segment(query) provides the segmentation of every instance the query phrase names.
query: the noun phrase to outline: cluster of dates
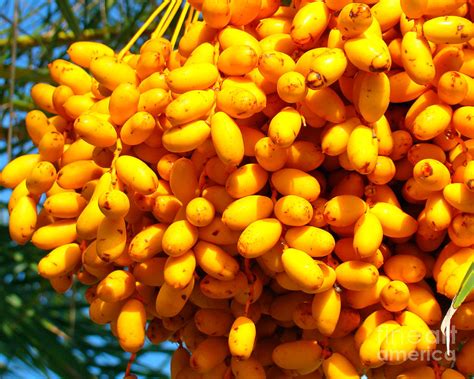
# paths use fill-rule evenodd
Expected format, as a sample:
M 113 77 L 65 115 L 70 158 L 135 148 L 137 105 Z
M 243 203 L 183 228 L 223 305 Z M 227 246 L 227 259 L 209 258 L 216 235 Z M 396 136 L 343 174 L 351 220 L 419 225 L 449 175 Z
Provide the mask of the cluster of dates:
M 67 50 L 72 62 L 57 59 L 48 66 L 55 85 L 40 83 L 30 93 L 38 108 L 26 116 L 26 130 L 39 152 L 14 158 L 1 172 L 1 185 L 13 189 L 9 204 L 11 238 L 19 244 L 31 243 L 48 253 L 38 264 L 39 273 L 59 292 L 68 291 L 74 279 L 90 287 L 86 291 L 92 322 L 109 325 L 125 351 L 138 353 L 147 338 L 154 344 L 168 340 L 180 342 L 171 362 L 172 379 L 205 378 L 358 378 L 364 373 L 371 378 L 461 378 L 474 372 L 474 293 L 470 294 L 452 320 L 463 348 L 457 353 L 454 369 L 450 360 L 430 361 L 430 354 L 448 347 L 435 336 L 443 315 L 439 300 L 455 296 L 474 258 L 474 49 L 473 7 L 464 0 L 368 0 L 357 4 L 348 0 L 296 1 L 290 6 L 281 6 L 279 0 L 193 0 L 190 5 L 202 12 L 203 21 L 189 22 L 176 50 L 166 38 L 151 37 L 136 54 L 118 54 L 98 42 L 75 42 Z

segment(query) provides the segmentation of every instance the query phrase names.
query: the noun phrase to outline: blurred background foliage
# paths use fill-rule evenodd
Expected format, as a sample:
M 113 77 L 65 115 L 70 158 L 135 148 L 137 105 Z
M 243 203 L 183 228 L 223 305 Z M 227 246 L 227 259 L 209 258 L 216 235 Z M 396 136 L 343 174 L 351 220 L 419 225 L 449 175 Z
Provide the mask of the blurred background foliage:
M 57 295 L 46 282 L 37 275 L 36 264 L 43 253 L 30 244 L 26 246 L 18 246 L 9 241 L 7 204 L 10 190 L 0 188 L 0 378 L 11 378 L 26 377 L 33 378 L 114 378 L 123 376 L 129 357 L 123 353 L 108 327 L 95 325 L 88 318 L 87 305 L 83 296 L 84 289 L 77 283 L 64 295 Z M 0 0 L 0 168 L 12 158 L 34 149 L 27 136 L 24 120 L 26 112 L 35 108 L 29 93 L 33 84 L 40 82 L 50 82 L 47 64 L 57 58 L 67 58 L 66 50 L 71 42 L 78 40 L 95 40 L 105 43 L 117 51 L 124 46 L 147 17 L 162 2 L 158 0 Z M 141 377 L 166 378 L 173 345 L 155 346 L 148 343 L 134 364 L 132 371 Z M 148 37 L 146 32 L 133 51 Z

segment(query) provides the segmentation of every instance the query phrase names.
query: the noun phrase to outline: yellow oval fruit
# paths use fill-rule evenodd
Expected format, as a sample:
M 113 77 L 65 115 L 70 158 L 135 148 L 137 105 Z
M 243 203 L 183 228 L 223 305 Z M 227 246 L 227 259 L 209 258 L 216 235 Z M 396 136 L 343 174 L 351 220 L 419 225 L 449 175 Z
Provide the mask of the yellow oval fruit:
M 301 288 L 308 291 L 313 291 L 319 289 L 323 282 L 323 273 L 315 260 L 305 252 L 294 248 L 284 249 L 281 257 L 283 266 L 285 271 L 292 280 Z
M 431 191 L 439 191 L 445 188 L 449 184 L 451 180 L 449 171 L 444 164 L 434 159 L 424 159 L 415 164 L 413 171 L 413 176 L 416 182 L 421 185 L 425 189 Z
M 443 190 L 443 195 L 446 201 L 452 206 L 458 210 L 469 213 L 474 213 L 474 192 L 469 191 L 469 189 L 462 183 L 451 183 L 446 186 Z
M 205 241 L 221 245 L 227 245 L 234 244 L 238 241 L 239 233 L 228 228 L 222 221 L 220 217 L 215 217 L 213 221 L 208 225 L 199 229 L 199 238 Z
M 117 137 L 117 132 L 113 125 L 105 119 L 99 117 L 95 114 L 88 113 L 90 114 L 83 114 L 76 119 L 74 123 L 74 129 L 79 136 L 87 142 L 97 147 L 109 147 L 115 144 Z
M 39 159 L 39 154 L 26 154 L 18 157 L 9 162 L 2 170 L 1 183 L 2 186 L 8 188 L 14 188 L 28 176 L 33 168 L 38 163 Z
M 56 176 L 57 176 L 55 167 L 49 162 L 43 161 L 44 162 L 39 162 L 34 166 L 29 174 L 26 178 L 26 186 L 29 192 L 34 195 L 40 195 L 48 191 L 53 185 L 56 180 Z
M 372 23 L 372 15 L 370 7 L 366 4 L 362 3 L 351 3 L 343 6 L 341 10 L 337 19 L 337 27 L 343 36 L 349 38 L 355 37 L 360 35 L 368 29 Z
M 194 272 L 196 265 L 196 259 L 192 250 L 190 250 L 185 253 L 179 256 L 175 257 L 171 256 L 167 258 L 166 263 L 164 267 L 164 279 L 167 284 L 173 288 L 177 289 L 184 288 L 189 284 L 193 277 Z
M 348 139 L 347 148 L 348 159 L 355 170 L 362 174 L 369 174 L 375 169 L 378 153 L 378 141 L 376 137 L 374 139 L 374 133 L 372 128 L 361 125 L 360 124 L 353 129 Z
M 289 195 L 294 195 L 299 196 L 311 202 L 317 199 L 320 193 L 320 186 L 317 179 L 301 170 L 290 168 L 284 168 L 273 173 L 271 177 L 271 183 L 280 194 L 284 196 Z
M 123 252 L 125 248 L 127 238 L 125 218 L 104 218 L 100 224 L 97 231 L 97 254 L 103 261 L 108 262 L 115 261 Z
M 315 318 L 317 330 L 324 336 L 330 336 L 335 331 L 337 323 L 338 322 L 341 309 L 341 295 L 332 287 L 325 291 L 315 294 L 312 301 L 311 310 L 314 320 Z
M 169 122 L 174 126 L 188 123 L 200 119 L 206 118 L 215 102 L 215 95 L 213 90 L 193 90 L 181 94 L 166 107 L 166 115 Z
M 75 64 L 61 59 L 57 59 L 47 65 L 52 79 L 56 82 L 61 85 L 65 85 L 71 88 L 76 95 L 81 95 L 85 94 L 90 91 L 91 87 L 91 78 L 87 72 L 83 69 Z
M 236 200 L 229 204 L 222 214 L 222 222 L 228 227 L 233 230 L 243 230 L 251 223 L 255 221 L 269 217 L 273 210 L 273 202 L 269 197 L 258 195 L 250 195 Z
M 44 202 L 43 207 L 46 211 L 46 212 L 54 217 L 63 218 L 77 218 L 87 204 L 87 200 L 78 193 L 74 192 L 60 192 L 48 197 Z
M 68 291 L 71 287 L 73 282 L 72 279 L 73 278 L 71 274 L 66 275 L 49 279 L 49 281 L 54 290 L 58 293 L 64 293 Z
M 31 89 L 30 93 L 32 98 L 34 102 L 40 109 L 53 114 L 57 113 L 54 107 L 53 100 L 53 95 L 56 87 L 49 84 L 43 83 L 36 83 Z
M 68 48 L 67 52 L 73 62 L 85 68 L 89 68 L 92 60 L 97 57 L 104 56 L 114 56 L 114 51 L 109 47 L 103 44 L 98 42 L 88 41 L 79 41 L 71 44 Z
M 288 103 L 296 103 L 304 100 L 306 96 L 307 90 L 305 82 L 305 77 L 298 72 L 294 71 L 290 71 L 281 75 L 277 82 L 277 90 L 279 97 L 283 100 Z
M 91 303 L 89 309 L 89 316 L 93 322 L 100 325 L 104 325 L 118 319 L 117 318 L 123 305 L 123 302 L 109 303 L 105 302 L 98 298 L 95 298 Z
M 392 160 L 388 157 L 383 156 L 379 155 L 377 161 L 375 169 L 372 173 L 368 175 L 369 180 L 373 183 L 381 186 L 384 185 L 392 180 L 396 173 L 396 167 Z
M 169 151 L 175 153 L 182 153 L 192 151 L 203 143 L 209 136 L 211 132 L 211 129 L 205 121 L 201 120 L 196 120 L 185 124 L 179 125 L 170 129 L 165 130 L 162 137 L 163 146 Z
M 455 110 L 453 114 L 452 122 L 455 129 L 464 136 L 470 138 L 474 138 L 474 125 L 471 120 L 470 115 L 474 107 L 470 106 L 464 106 Z
M 428 41 L 438 44 L 454 44 L 466 42 L 474 36 L 474 28 L 469 19 L 457 16 L 447 15 L 449 16 L 437 17 L 433 18 L 423 23 L 423 34 Z
M 129 211 L 130 207 L 130 201 L 126 194 L 121 191 L 117 190 L 113 190 L 102 193 L 99 197 L 98 204 L 100 209 L 105 216 L 112 218 L 116 218 L 125 217 Z
M 435 370 L 431 367 L 427 366 L 421 366 L 413 368 L 404 371 L 397 376 L 401 379 L 407 379 L 423 377 L 426 378 L 436 378 Z
M 368 338 L 377 327 L 382 324 L 388 321 L 393 320 L 393 317 L 391 313 L 384 309 L 380 309 L 375 311 L 371 313 L 363 320 L 361 324 L 357 330 L 354 336 L 355 348 L 359 349 L 364 341 L 368 339 Z
M 271 218 L 267 218 L 259 220 L 253 222 L 246 227 L 239 237 L 237 245 L 238 252 L 243 256 L 247 258 L 255 258 L 262 255 L 273 247 L 279 240 L 282 230 L 282 225 L 277 219 Z
M 307 172 L 311 171 L 319 167 L 324 161 L 325 157 L 320 148 L 313 143 L 306 141 L 296 141 L 287 149 L 287 159 L 286 166 L 289 168 L 295 168 Z
M 274 362 L 278 367 L 289 370 L 307 370 L 311 368 L 317 369 L 321 363 L 322 359 L 322 349 L 318 344 L 316 340 L 296 340 L 298 341 L 286 342 L 278 345 L 272 352 L 272 358 Z
M 343 355 L 336 352 L 334 352 L 330 357 L 325 359 L 322 365 L 325 376 L 328 379 L 336 379 L 341 378 L 352 379 L 356 379 L 360 377 L 356 369 L 350 361 L 350 360 Z
M 406 71 L 400 71 L 389 75 L 390 87 L 390 101 L 395 103 L 399 103 L 414 100 L 424 92 L 426 91 L 427 87 L 423 85 L 418 84 L 412 80 Z
M 37 205 L 35 199 L 27 195 L 24 195 L 18 199 L 10 214 L 9 229 L 10 238 L 19 244 L 22 245 L 26 244 L 32 236 L 35 230 L 37 222 Z
M 388 108 L 390 101 L 390 83 L 386 73 L 371 73 L 360 71 L 355 78 L 353 92 L 354 104 L 363 119 L 370 123 L 375 123 L 383 116 Z
M 352 225 L 365 213 L 367 206 L 365 202 L 359 197 L 352 195 L 339 195 L 326 202 L 323 213 L 325 220 L 331 225 L 342 227 Z
M 402 326 L 390 332 L 380 346 L 380 355 L 383 360 L 392 364 L 399 364 L 409 359 L 409 354 L 414 351 L 421 337 L 421 333 L 406 326 Z
M 154 287 L 163 285 L 164 281 L 164 267 L 166 263 L 167 258 L 161 257 L 154 257 L 156 258 L 151 258 L 143 262 L 136 265 L 133 270 L 133 274 L 137 281 L 145 285 Z
M 387 72 L 390 68 L 392 63 L 389 49 L 386 43 L 381 38 L 361 37 L 357 37 L 351 38 L 344 43 L 344 50 L 349 61 L 360 70 L 368 72 Z
M 169 317 L 173 317 L 179 314 L 187 302 L 189 298 L 194 287 L 194 279 L 193 277 L 189 284 L 184 288 L 177 289 L 170 286 L 165 282 L 162 285 L 159 290 L 155 303 L 156 313 L 160 318 Z
M 168 91 L 162 88 L 153 88 L 148 90 L 141 93 L 138 104 L 137 110 L 147 112 L 151 114 L 152 116 L 157 117 L 165 111 L 171 100 L 170 96 Z
M 215 214 L 215 208 L 213 204 L 208 200 L 203 197 L 197 197 L 192 200 L 187 204 L 186 209 L 186 217 L 189 222 L 195 226 L 200 227 L 206 226 L 210 224 L 214 218 Z
M 338 81 L 346 69 L 347 65 L 347 59 L 342 49 L 336 48 L 327 50 L 313 60 L 310 70 L 306 78 L 306 83 L 309 88 L 314 89 L 318 89 L 329 86 Z
M 268 135 L 277 146 L 283 148 L 288 147 L 293 144 L 300 131 L 302 122 L 300 113 L 293 108 L 287 107 L 282 110 L 273 117 L 269 124 Z
M 99 225 L 105 217 L 98 207 L 98 200 L 101 194 L 109 190 L 111 185 L 111 177 L 110 173 L 105 173 L 100 178 L 87 205 L 77 219 L 77 223 L 76 227 L 78 235 L 80 237 L 88 240 L 96 238 Z
M 428 43 L 424 38 L 417 35 L 417 32 L 413 31 L 409 31 L 403 36 L 401 48 L 401 59 L 404 67 L 410 78 L 418 84 L 424 85 L 427 84 L 433 80 L 435 76 L 435 68 L 431 52 Z
M 126 144 L 131 145 L 137 145 L 141 143 L 146 141 L 152 134 L 155 128 L 156 123 L 153 117 L 149 113 L 145 112 L 137 112 L 127 119 L 120 130 L 120 137 L 122 141 Z
M 231 12 L 230 3 L 231 2 L 227 1 L 206 0 L 202 2 L 202 11 L 203 19 L 210 27 L 218 29 L 224 28 L 230 22 L 231 18 Z
M 228 253 L 217 245 L 203 241 L 199 241 L 194 248 L 196 260 L 198 264 L 207 274 L 216 279 L 225 281 L 234 279 L 239 270 L 238 262 Z
M 162 248 L 168 255 L 173 256 L 179 256 L 185 253 L 193 247 L 196 242 L 198 237 L 198 233 L 197 228 L 186 220 L 181 220 L 173 222 L 171 225 L 170 224 L 164 233 L 162 239 Z
M 453 216 L 453 209 L 449 203 L 444 199 L 442 191 L 431 193 L 427 199 L 425 207 L 425 212 L 426 220 L 431 226 L 435 230 L 444 230 L 448 228 L 452 220 Z
M 341 123 L 330 124 L 324 128 L 321 137 L 321 145 L 322 151 L 326 154 L 330 156 L 337 156 L 341 154 L 346 151 L 348 141 L 351 133 L 356 126 L 360 125 L 360 121 L 357 117 L 353 117 Z
M 192 353 L 189 363 L 194 372 L 203 373 L 209 372 L 213 368 L 222 363 L 229 353 L 227 338 L 219 337 L 208 337 L 198 344 Z
M 295 44 L 301 47 L 315 47 L 319 39 L 326 28 L 329 22 L 330 17 L 329 10 L 326 5 L 327 4 L 317 2 L 315 3 L 308 3 L 304 6 L 300 8 L 293 18 L 291 29 L 291 36 Z
M 140 93 L 137 87 L 129 83 L 120 83 L 113 91 L 110 97 L 109 108 L 111 119 L 115 124 L 119 125 L 123 125 L 130 117 L 134 115 L 137 110 L 139 101 Z
M 401 0 L 400 3 L 402 9 L 406 16 L 410 18 L 420 18 L 426 12 L 428 5 L 428 0 Z
M 384 286 L 380 294 L 380 302 L 385 309 L 391 312 L 399 312 L 405 309 L 408 305 L 409 300 L 410 296 L 410 292 L 409 287 L 402 281 L 398 280 L 394 280 Z
M 353 245 L 354 249 L 363 259 L 374 255 L 382 242 L 383 236 L 383 231 L 382 226 L 378 218 L 369 211 L 360 217 L 357 221 L 354 227 L 354 234 Z
M 239 128 L 232 118 L 223 112 L 217 112 L 212 116 L 211 123 L 211 133 L 212 141 L 218 157 L 225 165 L 238 166 L 244 157 L 244 146 L 242 134 Z
M 409 284 L 408 286 L 410 295 L 408 303 L 407 310 L 412 312 L 416 314 L 423 319 L 424 322 L 428 325 L 435 325 L 441 321 L 442 315 L 440 306 L 431 291 L 417 284 Z
M 426 267 L 422 260 L 416 256 L 405 254 L 401 254 L 390 257 L 384 264 L 384 268 L 385 274 L 393 280 L 397 280 L 401 281 L 405 283 L 414 283 L 418 282 L 424 278 L 426 274 Z
M 456 71 L 447 71 L 440 76 L 438 83 L 437 92 L 440 99 L 448 104 L 452 105 L 460 103 L 465 99 L 468 93 L 469 87 L 468 80 L 467 82 L 466 78 Z
M 205 296 L 212 299 L 229 299 L 234 297 L 238 294 L 246 290 L 248 286 L 248 282 L 246 276 L 240 270 L 233 279 L 224 281 L 215 278 L 207 275 L 201 280 L 200 285 L 200 289 Z
M 434 104 L 427 107 L 417 115 L 410 129 L 414 137 L 422 141 L 431 139 L 441 134 L 448 126 L 451 120 L 452 110 L 450 106 L 443 104 Z
M 302 226 L 308 223 L 312 219 L 313 215 L 313 209 L 310 203 L 305 199 L 299 196 L 292 195 L 288 195 L 282 197 L 275 203 L 274 210 L 275 215 L 283 224 L 291 226 Z
M 251 47 L 247 45 L 233 45 L 222 51 L 217 62 L 217 68 L 223 73 L 228 76 L 236 76 L 245 75 L 255 68 L 258 62 L 258 56 L 256 51 Z
M 181 94 L 193 90 L 206 90 L 214 85 L 218 77 L 218 71 L 215 65 L 208 63 L 194 63 L 170 71 L 166 77 L 166 83 L 172 92 Z
M 95 164 L 92 160 L 80 160 L 68 164 L 62 167 L 59 171 L 57 177 L 57 182 L 62 188 L 67 189 L 77 189 L 82 187 L 88 182 L 95 179 L 99 178 L 103 173 L 103 169 Z
M 119 301 L 124 300 L 131 296 L 135 290 L 135 280 L 134 276 L 130 273 L 126 271 L 122 270 L 115 270 L 106 276 L 98 285 L 97 289 L 97 293 L 98 297 L 104 301 L 109 302 L 115 302 Z
M 254 194 L 260 191 L 266 184 L 268 177 L 268 173 L 257 164 L 250 163 L 242 166 L 237 169 L 230 174 L 226 182 L 225 187 L 228 193 L 234 198 L 240 198 Z
M 376 267 L 369 263 L 358 261 L 348 261 L 342 263 L 336 267 L 336 273 L 337 281 L 345 288 L 356 291 L 360 291 L 368 289 L 372 287 L 376 284 L 379 275 Z
M 125 184 L 130 187 L 135 191 L 145 195 L 151 194 L 156 191 L 158 184 L 158 178 L 151 168 L 148 167 L 144 162 L 137 158 L 129 155 L 125 155 L 117 158 L 115 165 L 118 178 Z
M 256 338 L 256 327 L 253 321 L 247 317 L 240 316 L 233 323 L 230 329 L 228 339 L 229 350 L 233 357 L 244 360 L 249 358 L 252 353 L 254 346 Z
M 402 238 L 410 236 L 416 232 L 418 225 L 417 221 L 412 217 L 403 211 L 395 205 L 389 203 L 377 202 L 370 210 L 379 220 L 382 225 L 384 235 L 388 237 L 398 238 Z
M 233 315 L 229 311 L 225 309 L 209 308 L 201 308 L 195 313 L 194 318 L 194 322 L 198 330 L 207 335 L 212 336 L 222 336 L 227 335 L 231 327 L 234 320 Z
M 257 258 L 257 262 L 263 267 L 271 272 L 279 273 L 284 272 L 283 263 L 282 265 L 281 257 L 283 250 L 283 246 L 277 244 L 268 251 L 262 255 Z
M 68 219 L 64 220 L 59 220 L 38 228 L 33 235 L 31 241 L 35 246 L 43 250 L 50 250 L 65 244 L 73 242 L 77 239 L 76 226 L 76 220 L 72 219 Z
M 44 134 L 40 141 L 38 145 L 38 150 L 40 154 L 40 159 L 44 161 L 56 162 L 62 157 L 64 149 L 64 137 L 60 132 L 56 131 L 51 131 Z
M 284 238 L 288 246 L 305 252 L 313 257 L 323 257 L 329 255 L 333 250 L 335 246 L 334 236 L 325 230 L 312 226 L 303 226 L 299 227 L 289 228 L 285 234 Z
M 317 48 L 311 49 L 302 54 L 299 58 L 296 63 L 295 71 L 301 74 L 305 77 L 306 77 L 309 72 L 311 64 L 315 58 L 321 54 L 329 50 L 325 47 L 319 47 L 321 48 Z
M 233 357 L 231 360 L 231 366 L 232 372 L 236 379 L 243 379 L 251 377 L 257 379 L 265 379 L 267 376 L 264 368 L 262 364 L 257 358 L 251 357 L 246 360 L 240 360 Z
M 244 119 L 250 117 L 259 111 L 260 109 L 257 98 L 250 90 L 233 85 L 229 85 L 221 88 L 221 89 L 217 94 L 216 102 L 218 110 L 225 111 L 230 116 L 237 119 Z
M 129 253 L 133 260 L 139 262 L 143 262 L 157 254 L 162 251 L 162 241 L 164 233 L 168 225 L 162 224 L 156 224 L 148 227 L 144 229 L 135 235 L 130 244 Z
M 334 123 L 343 123 L 346 119 L 346 109 L 343 100 L 332 88 L 327 87 L 316 90 L 309 89 L 305 100 L 305 104 L 314 114 L 327 121 Z
M 178 50 L 179 54 L 184 57 L 188 57 L 193 51 L 202 44 L 207 42 L 211 42 L 215 38 L 216 34 L 216 30 L 207 25 L 205 22 L 199 21 L 195 21 L 197 22 L 192 22 L 186 32 L 180 40 Z
M 474 301 L 469 301 L 471 302 L 466 302 L 462 304 L 456 311 L 451 321 L 456 328 L 460 330 L 474 330 L 474 325 L 472 319 L 474 312 Z
M 287 148 L 282 148 L 278 146 L 274 143 L 270 137 L 262 137 L 255 145 L 255 157 L 260 166 L 266 170 L 273 172 L 282 169 L 285 165 L 288 159 Z
M 90 71 L 96 80 L 103 86 L 112 91 L 121 83 L 129 83 L 134 85 L 138 85 L 138 78 L 135 71 L 132 67 L 125 63 L 118 61 L 116 57 L 108 56 L 94 57 L 90 63 Z
M 25 119 L 26 129 L 29 136 L 35 145 L 38 145 L 43 135 L 50 131 L 56 131 L 56 128 L 49 122 L 48 118 L 42 111 L 38 110 L 34 110 L 27 113 Z
M 117 319 L 117 332 L 120 345 L 124 350 L 131 353 L 135 353 L 141 349 L 145 341 L 145 335 L 146 313 L 144 304 L 138 300 L 134 299 L 129 299 L 122 307 Z
M 221 49 L 224 50 L 231 46 L 236 45 L 245 45 L 249 46 L 255 50 L 259 56 L 261 54 L 261 50 L 257 39 L 251 34 L 245 31 L 235 27 L 231 26 L 227 26 L 219 32 L 218 39 Z
M 38 270 L 41 276 L 48 278 L 58 277 L 66 274 L 73 270 L 81 260 L 81 250 L 77 244 L 71 243 L 59 247 L 50 252 L 49 254 L 42 258 L 38 264 Z
M 364 366 L 374 368 L 382 366 L 384 362 L 382 359 L 380 350 L 382 344 L 390 333 L 399 329 L 400 325 L 394 320 L 383 321 L 379 324 L 374 324 L 372 330 L 370 330 L 365 340 L 360 343 L 359 356 Z

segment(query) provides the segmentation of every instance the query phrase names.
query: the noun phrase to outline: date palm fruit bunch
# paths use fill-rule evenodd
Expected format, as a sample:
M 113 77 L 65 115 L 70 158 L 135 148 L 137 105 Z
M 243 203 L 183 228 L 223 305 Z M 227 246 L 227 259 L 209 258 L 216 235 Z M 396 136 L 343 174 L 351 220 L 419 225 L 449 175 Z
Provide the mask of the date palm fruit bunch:
M 19 244 L 30 242 L 47 253 L 38 263 L 38 271 L 60 293 L 67 291 L 74 280 L 90 287 L 86 291 L 91 321 L 109 326 L 125 351 L 136 354 L 148 338 L 153 344 L 169 340 L 180 343 L 170 362 L 172 379 L 357 378 L 364 373 L 370 378 L 461 378 L 474 372 L 474 292 L 469 295 L 452 320 L 457 332 L 455 362 L 441 354 L 448 346 L 436 335 L 447 303 L 455 296 L 474 258 L 474 129 L 474 6 L 465 0 L 367 0 L 356 4 L 349 0 L 299 1 L 283 7 L 278 0 L 195 0 L 183 7 L 177 23 L 186 25 L 176 49 L 180 26 L 169 41 L 161 37 L 181 4 L 173 1 L 156 29 L 135 55 L 127 52 L 137 36 L 119 54 L 98 42 L 75 42 L 68 49 L 70 61 L 57 59 L 48 66 L 55 85 L 37 83 L 30 93 L 39 110 L 28 112 L 25 128 L 39 152 L 14 158 L 2 171 L 2 185 L 13 189 L 8 208 L 11 238 Z

